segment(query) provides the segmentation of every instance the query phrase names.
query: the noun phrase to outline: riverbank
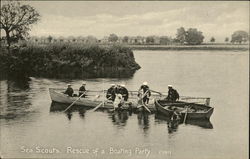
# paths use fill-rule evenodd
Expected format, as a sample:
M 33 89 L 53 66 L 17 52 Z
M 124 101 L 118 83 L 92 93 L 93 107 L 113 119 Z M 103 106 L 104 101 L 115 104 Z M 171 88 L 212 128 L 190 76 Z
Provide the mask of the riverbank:
M 125 45 L 133 50 L 206 50 L 231 51 L 245 51 L 249 50 L 249 45 L 242 45 L 224 44 L 205 44 L 201 45 Z
M 1 74 L 14 75 L 20 77 L 28 77 L 32 76 L 37 77 L 65 78 L 86 78 L 109 77 L 129 77 L 133 76 L 134 72 L 141 67 L 136 63 L 133 52 L 130 48 L 122 46 L 116 45 L 109 46 L 89 45 L 80 44 L 58 43 L 51 44 L 42 45 L 32 44 L 25 44 L 21 46 L 12 47 L 9 53 L 6 48 L 1 48 L 0 59 L 1 59 L 0 70 Z

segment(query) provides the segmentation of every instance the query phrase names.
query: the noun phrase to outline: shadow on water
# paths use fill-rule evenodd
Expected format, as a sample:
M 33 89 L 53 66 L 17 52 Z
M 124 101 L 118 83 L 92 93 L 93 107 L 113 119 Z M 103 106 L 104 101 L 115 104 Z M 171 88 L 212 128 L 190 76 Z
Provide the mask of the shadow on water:
M 108 113 L 109 118 L 111 119 L 113 124 L 117 126 L 125 126 L 128 119 L 132 114 L 132 112 L 127 110 L 122 110 L 116 111 L 105 109 L 99 108 L 99 109 L 95 111 L 99 111 L 103 112 Z M 85 116 L 86 111 L 87 111 L 94 108 L 92 107 L 83 106 L 73 105 L 72 107 L 65 112 L 65 114 L 69 120 L 71 120 L 73 115 L 72 113 L 74 112 L 78 112 L 80 117 L 83 119 Z M 61 113 L 70 105 L 68 104 L 58 103 L 56 102 L 52 102 L 50 108 L 50 112 L 52 113 L 56 113 L 61 112 Z
M 172 132 L 170 133 L 177 131 L 178 127 L 179 124 L 183 124 L 183 119 L 181 120 L 171 120 L 170 117 L 165 116 L 161 114 L 157 114 L 159 113 L 155 114 L 155 118 L 157 123 L 163 123 L 167 122 L 169 132 Z M 208 120 L 190 120 L 190 119 L 185 121 L 185 124 L 190 125 L 192 125 L 200 127 L 206 129 L 213 129 L 213 127 L 212 123 Z
M 139 127 L 143 130 L 146 135 L 148 131 L 150 126 L 148 125 L 150 124 L 149 121 L 149 113 L 145 111 L 139 111 L 137 115 L 138 123 Z
M 138 123 L 140 130 L 141 128 L 146 136 L 150 127 L 150 118 L 149 120 L 150 115 L 148 112 L 144 111 L 136 111 L 134 112 L 126 110 L 122 110 L 116 111 L 104 109 L 99 109 L 96 111 L 101 111 L 108 114 L 108 116 L 111 120 L 114 125 L 118 128 L 122 128 L 126 126 L 130 115 L 131 117 L 133 114 L 137 115 L 137 116 Z M 167 124 L 168 133 L 173 133 L 178 131 L 178 128 L 179 124 L 183 124 L 183 120 L 171 120 L 170 118 L 160 114 L 156 113 L 155 116 L 155 122 L 159 124 Z M 69 110 L 65 112 L 65 116 L 70 120 L 71 120 L 73 116 L 73 112 L 78 112 L 80 116 L 83 120 L 85 116 L 85 112 L 94 108 L 83 106 L 79 106 L 73 105 Z M 198 126 L 205 129 L 213 129 L 213 127 L 212 123 L 208 120 L 186 120 L 185 124 L 190 125 Z M 70 104 L 65 104 L 53 102 L 51 103 L 50 112 L 53 113 L 60 112 L 62 113 L 69 105 Z
M 75 105 L 73 105 L 70 109 L 65 112 L 64 112 L 68 119 L 71 120 L 73 116 L 73 112 L 78 112 L 78 113 L 80 117 L 80 118 L 84 119 L 86 111 L 92 108 L 88 107 L 83 107 Z M 69 104 L 58 103 L 56 102 L 52 102 L 50 108 L 50 112 L 53 113 L 63 112 L 69 105 Z
M 112 121 L 112 123 L 116 126 L 120 128 L 126 126 L 128 118 L 129 118 L 129 111 L 127 110 L 119 110 L 117 111 L 118 110 L 110 112 L 109 113 L 109 117 Z
M 30 86 L 29 79 L 19 79 L 17 80 L 1 80 L 1 85 L 0 90 L 1 94 L 0 107 L 1 111 L 0 115 L 0 119 L 13 119 L 25 116 L 31 112 L 31 103 Z

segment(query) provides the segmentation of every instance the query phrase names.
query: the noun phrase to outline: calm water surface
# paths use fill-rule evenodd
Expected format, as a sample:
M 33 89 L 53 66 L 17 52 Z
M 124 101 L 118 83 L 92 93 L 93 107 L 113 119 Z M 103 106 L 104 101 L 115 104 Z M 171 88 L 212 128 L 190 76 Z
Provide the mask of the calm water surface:
M 12 81 L 2 80 L 0 90 L 1 96 L 0 100 L 1 150 L 1 156 L 8 158 L 39 158 L 44 157 L 53 158 L 147 158 L 192 159 L 197 158 L 201 159 L 240 158 L 248 158 L 248 128 L 249 96 L 248 92 L 249 84 L 249 56 L 248 52 L 200 51 L 135 51 L 135 58 L 142 68 L 135 73 L 133 77 L 121 79 L 87 79 L 87 88 L 96 90 L 108 87 L 110 83 L 116 83 L 125 82 L 129 90 L 137 90 L 142 81 L 147 81 L 152 89 L 166 92 L 168 83 L 174 85 L 181 95 L 211 97 L 211 103 L 215 110 L 209 122 L 188 122 L 171 128 L 164 117 L 153 114 L 130 114 L 126 112 L 115 114 L 105 111 L 90 112 L 80 109 L 68 114 L 57 111 L 51 111 L 51 101 L 48 92 L 49 87 L 65 87 L 66 83 L 72 82 L 74 88 L 79 88 L 83 80 L 31 78 L 31 81 Z M 42 149 L 48 152 L 54 153 L 43 153 Z M 77 153 L 77 149 L 83 153 Z M 75 152 L 69 150 L 74 148 Z

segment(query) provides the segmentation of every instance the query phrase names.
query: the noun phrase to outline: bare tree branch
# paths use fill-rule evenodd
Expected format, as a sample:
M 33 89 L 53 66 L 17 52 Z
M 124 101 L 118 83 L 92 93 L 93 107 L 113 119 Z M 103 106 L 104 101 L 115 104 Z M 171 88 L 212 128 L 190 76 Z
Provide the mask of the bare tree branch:
M 32 6 L 28 5 L 23 5 L 19 2 L 13 1 L 11 1 L 6 4 L 2 5 L 1 10 L 1 26 L 0 28 L 4 30 L 6 33 L 6 37 L 9 48 L 12 41 L 18 41 L 18 39 L 22 39 L 26 36 L 28 35 L 28 31 L 30 30 L 31 25 L 36 23 L 39 19 L 40 15 Z

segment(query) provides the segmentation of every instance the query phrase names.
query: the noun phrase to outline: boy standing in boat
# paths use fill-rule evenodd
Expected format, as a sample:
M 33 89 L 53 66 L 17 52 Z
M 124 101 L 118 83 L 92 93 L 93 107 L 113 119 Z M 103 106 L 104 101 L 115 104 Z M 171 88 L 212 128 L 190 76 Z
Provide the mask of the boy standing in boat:
M 168 85 L 168 90 L 169 88 L 168 93 L 168 95 L 166 99 L 167 101 L 174 102 L 178 99 L 179 101 L 179 95 L 178 93 L 175 89 L 174 90 L 172 85 Z
M 87 83 L 83 82 L 81 87 L 79 89 L 79 97 L 82 95 L 83 98 L 87 96 L 85 94 L 86 92 L 86 87 L 85 89 L 86 84 Z
M 141 96 L 143 103 L 144 104 L 148 104 L 149 100 L 150 95 L 151 97 L 151 91 L 150 93 L 149 87 L 147 82 L 143 82 L 143 83 L 139 89 L 138 91 L 138 93 L 139 91 L 138 96 L 142 95 Z M 142 90 L 142 94 L 141 92 Z
M 106 97 L 107 99 L 111 99 L 113 102 L 115 100 L 116 94 L 115 96 L 116 90 L 115 84 L 111 84 L 111 86 L 107 91 Z
M 125 86 L 125 84 L 121 84 L 120 93 L 121 93 L 123 98 L 124 98 L 124 101 L 127 101 L 128 99 L 128 95 L 129 97 L 128 91 Z

